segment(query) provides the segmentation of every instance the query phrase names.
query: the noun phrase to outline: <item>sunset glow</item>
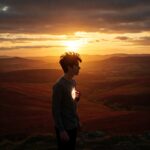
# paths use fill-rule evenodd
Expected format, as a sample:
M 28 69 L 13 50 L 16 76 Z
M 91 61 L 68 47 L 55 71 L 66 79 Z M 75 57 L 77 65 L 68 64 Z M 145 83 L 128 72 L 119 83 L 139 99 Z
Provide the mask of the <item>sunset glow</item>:
M 77 52 L 80 47 L 80 43 L 76 41 L 67 41 L 66 43 L 65 41 L 65 46 L 66 46 L 68 51 L 72 51 Z
M 66 50 L 68 51 L 79 52 L 79 49 L 83 47 L 81 46 L 83 46 L 87 43 L 86 42 L 82 40 L 77 40 L 79 41 L 75 40 L 77 41 L 68 41 L 64 42 L 65 47 L 66 45 Z
M 61 3 L 58 1 L 47 1 L 39 2 L 35 5 L 35 1 L 31 0 L 29 2 L 16 0 L 15 3 L 10 0 L 0 2 L 0 55 L 13 56 L 35 56 L 60 55 L 66 51 L 70 51 L 79 52 L 80 54 L 97 55 L 104 55 L 117 53 L 140 54 L 150 54 L 149 48 L 150 50 L 149 12 L 149 1 L 140 1 L 137 3 L 128 1 L 125 3 L 121 0 L 117 2 L 113 3 L 113 1 L 88 1 L 84 3 L 81 1 L 65 1 Z M 123 12 L 120 14 L 120 9 Z M 138 12 L 140 8 L 141 12 Z

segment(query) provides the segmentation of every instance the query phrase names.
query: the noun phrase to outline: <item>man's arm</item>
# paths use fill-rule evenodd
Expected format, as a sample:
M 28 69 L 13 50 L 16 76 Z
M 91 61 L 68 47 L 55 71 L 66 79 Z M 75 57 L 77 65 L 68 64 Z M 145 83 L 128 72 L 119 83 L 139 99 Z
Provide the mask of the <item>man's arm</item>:
M 52 102 L 52 112 L 56 127 L 57 127 L 60 132 L 60 137 L 62 141 L 68 141 L 69 139 L 68 133 L 65 131 L 61 116 L 61 109 L 62 105 L 61 107 L 62 98 L 62 94 L 63 90 L 61 86 L 55 86 L 53 87 Z
M 77 110 L 76 112 L 76 115 L 78 123 L 78 130 L 81 131 L 82 127 L 82 123 L 80 121 L 79 115 Z
M 61 107 L 62 97 L 62 91 L 63 93 L 62 89 L 63 90 L 61 86 L 59 85 L 57 85 L 53 87 L 52 102 L 52 113 L 54 121 L 56 126 L 59 130 L 59 131 L 63 131 L 64 129 L 64 128 L 61 116 L 61 112 L 62 108 L 61 109 L 62 105 Z

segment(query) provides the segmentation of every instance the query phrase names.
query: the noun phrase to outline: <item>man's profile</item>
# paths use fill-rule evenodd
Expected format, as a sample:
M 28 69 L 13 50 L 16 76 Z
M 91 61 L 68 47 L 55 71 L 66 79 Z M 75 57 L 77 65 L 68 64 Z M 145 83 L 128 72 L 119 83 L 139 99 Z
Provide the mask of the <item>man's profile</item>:
M 82 61 L 78 53 L 70 52 L 68 52 L 61 56 L 59 62 L 64 72 L 64 75 L 57 80 L 53 87 L 52 100 L 52 113 L 55 125 L 56 136 L 57 140 L 58 148 L 60 150 L 75 150 L 77 133 L 78 128 L 80 128 L 80 123 L 79 118 L 77 112 L 77 104 L 80 98 L 80 94 L 76 89 L 76 81 L 73 79 L 75 75 L 78 75 L 79 73 L 80 68 L 79 63 L 82 62 Z

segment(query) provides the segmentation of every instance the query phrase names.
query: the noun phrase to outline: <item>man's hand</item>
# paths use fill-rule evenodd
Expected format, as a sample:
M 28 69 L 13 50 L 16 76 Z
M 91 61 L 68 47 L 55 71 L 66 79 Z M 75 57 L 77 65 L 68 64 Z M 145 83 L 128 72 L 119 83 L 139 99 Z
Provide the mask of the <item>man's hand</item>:
M 60 137 L 62 141 L 66 142 L 70 140 L 68 133 L 64 130 L 65 131 L 61 131 L 60 133 Z
M 78 102 L 79 102 L 81 95 L 82 94 L 78 91 L 76 91 L 76 96 L 75 101 Z

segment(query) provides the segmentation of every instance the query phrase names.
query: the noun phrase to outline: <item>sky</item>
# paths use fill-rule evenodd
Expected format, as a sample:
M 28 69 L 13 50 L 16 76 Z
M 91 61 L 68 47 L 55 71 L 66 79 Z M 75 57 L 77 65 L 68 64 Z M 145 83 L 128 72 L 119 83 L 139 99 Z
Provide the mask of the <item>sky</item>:
M 0 0 L 0 56 L 36 56 L 59 55 L 67 51 L 75 51 L 81 54 L 101 55 L 117 53 L 142 54 L 150 54 L 150 0 Z

